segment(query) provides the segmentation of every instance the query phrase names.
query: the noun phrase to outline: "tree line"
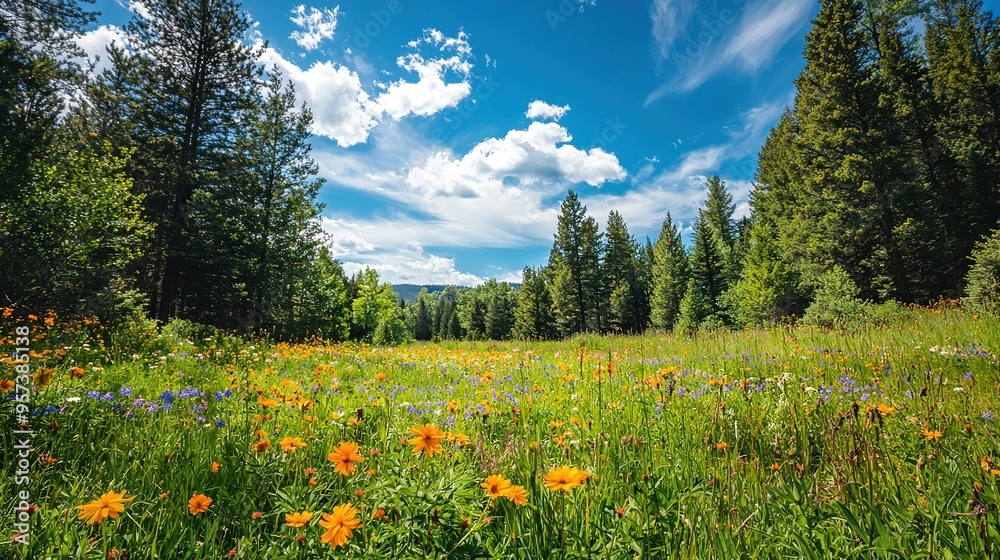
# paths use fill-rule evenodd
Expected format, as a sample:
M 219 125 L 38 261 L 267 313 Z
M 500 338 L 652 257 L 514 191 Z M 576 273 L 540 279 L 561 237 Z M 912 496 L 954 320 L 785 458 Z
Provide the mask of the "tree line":
M 82 67 L 74 38 L 96 19 L 86 0 L 3 1 L 0 17 L 0 293 L 18 308 L 96 314 L 109 326 L 180 319 L 283 339 L 355 339 L 378 343 L 440 339 L 557 338 L 583 332 L 631 333 L 760 325 L 866 302 L 918 303 L 964 294 L 973 255 L 996 254 L 982 244 L 1000 217 L 1000 25 L 978 0 L 824 0 L 808 34 L 794 104 L 785 111 L 759 154 L 749 216 L 736 219 L 732 195 L 718 176 L 706 180 L 706 198 L 692 225 L 689 245 L 669 212 L 656 239 L 635 240 L 620 214 L 611 211 L 603 230 L 571 190 L 562 204 L 547 264 L 525 268 L 519 290 L 493 279 L 475 288 L 423 292 L 406 307 L 372 269 L 347 277 L 317 223 L 323 208 L 315 199 L 323 183 L 309 149 L 310 112 L 278 70 L 260 65 L 260 47 L 249 47 L 252 22 L 236 0 L 149 0 L 125 27 L 126 45 L 108 47 L 106 71 Z M 997 282 L 979 273 L 988 288 Z
M 493 324 L 511 326 L 502 337 L 554 338 L 582 332 L 640 332 L 648 328 L 693 332 L 703 328 L 735 328 L 772 324 L 795 316 L 830 325 L 864 312 L 875 315 L 896 304 L 921 303 L 968 294 L 981 307 L 997 306 L 1000 272 L 1000 105 L 1000 23 L 978 0 L 949 0 L 882 2 L 878 0 L 821 0 L 820 10 L 805 40 L 805 67 L 796 81 L 796 95 L 759 153 L 749 216 L 735 220 L 732 195 L 718 176 L 707 179 L 705 201 L 692 225 L 692 242 L 687 249 L 669 212 L 655 242 L 637 243 L 619 214 L 611 211 L 603 233 L 572 190 L 563 203 L 549 263 L 539 269 L 525 268 L 523 285 L 507 318 L 489 318 Z M 479 300 L 493 301 L 497 289 L 484 287 L 458 301 L 459 309 L 488 310 Z M 478 319 L 464 328 L 475 337 L 494 337 Z M 512 304 L 492 306 L 503 312 Z

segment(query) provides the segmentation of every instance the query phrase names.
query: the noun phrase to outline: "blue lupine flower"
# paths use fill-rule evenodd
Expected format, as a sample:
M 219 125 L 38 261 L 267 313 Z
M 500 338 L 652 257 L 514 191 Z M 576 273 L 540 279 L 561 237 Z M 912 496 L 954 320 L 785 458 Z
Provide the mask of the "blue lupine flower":
M 131 388 L 127 387 L 124 387 L 119 390 L 119 394 L 123 396 L 131 396 L 133 392 Z

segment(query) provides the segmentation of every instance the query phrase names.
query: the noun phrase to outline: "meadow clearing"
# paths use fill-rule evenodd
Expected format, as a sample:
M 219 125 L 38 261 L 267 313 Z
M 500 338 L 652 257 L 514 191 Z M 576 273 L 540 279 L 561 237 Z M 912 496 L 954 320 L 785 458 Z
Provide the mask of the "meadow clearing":
M 2 345 L 14 350 L 16 325 L 29 326 L 32 369 L 30 467 L 25 485 L 18 484 L 14 359 L 6 358 L 2 378 L 4 430 L 0 556 L 4 558 L 163 559 L 451 558 L 1000 558 L 1000 410 L 1000 323 L 953 305 L 910 311 L 890 325 L 837 333 L 799 325 L 768 330 L 699 334 L 696 338 L 582 336 L 560 342 L 446 343 L 384 348 L 355 345 L 275 345 L 171 329 L 132 353 L 103 348 L 94 325 L 52 317 L 5 318 Z M 31 519 L 27 533 L 14 526 L 22 512 Z M 24 489 L 31 495 L 26 513 L 17 499 Z

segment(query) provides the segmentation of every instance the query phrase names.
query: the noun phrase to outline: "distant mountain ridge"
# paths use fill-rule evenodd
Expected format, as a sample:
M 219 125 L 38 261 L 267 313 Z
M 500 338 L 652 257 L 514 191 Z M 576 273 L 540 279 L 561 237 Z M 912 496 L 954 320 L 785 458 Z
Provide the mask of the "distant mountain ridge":
M 391 287 L 400 298 L 407 302 L 414 302 L 422 288 L 426 288 L 430 292 L 439 292 L 444 290 L 447 285 L 426 285 L 404 284 L 395 284 Z
M 395 284 L 391 287 L 399 297 L 401 299 L 408 303 L 416 301 L 417 296 L 422 288 L 426 288 L 429 293 L 442 292 L 448 285 L 426 285 L 404 284 Z M 510 283 L 511 287 L 516 290 L 520 289 L 521 283 Z M 468 286 L 457 286 L 459 291 L 470 289 Z

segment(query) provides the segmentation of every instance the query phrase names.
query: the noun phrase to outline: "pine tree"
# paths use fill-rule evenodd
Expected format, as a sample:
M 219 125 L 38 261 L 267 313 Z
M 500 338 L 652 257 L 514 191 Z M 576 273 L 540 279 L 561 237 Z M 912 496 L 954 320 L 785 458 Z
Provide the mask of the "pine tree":
M 634 238 L 629 234 L 624 220 L 618 212 L 612 211 L 609 215 L 605 234 L 606 244 L 602 269 L 604 292 L 607 296 L 608 326 L 612 331 L 633 333 L 640 331 L 643 325 L 642 318 L 641 300 L 643 296 L 639 282 L 639 276 L 637 255 L 638 249 Z
M 975 243 L 990 232 L 1000 219 L 1000 53 L 1000 25 L 990 11 L 984 11 L 979 0 L 940 0 L 933 3 L 926 25 L 925 48 L 928 61 L 927 76 L 937 117 L 934 121 L 936 135 L 927 152 L 937 173 L 933 176 L 931 184 L 936 193 L 936 206 L 941 215 L 942 231 L 949 241 L 947 263 L 952 265 L 947 272 L 949 285 L 955 293 L 970 264 L 968 257 Z
M 551 285 L 557 320 L 564 334 L 572 334 L 589 330 L 600 330 L 602 326 L 600 312 L 600 297 L 601 283 L 600 266 L 602 247 L 597 221 L 586 215 L 586 208 L 580 202 L 575 193 L 571 190 L 562 204 L 549 265 L 557 275 Z
M 241 43 L 253 24 L 236 0 L 152 0 L 144 3 L 148 19 L 137 14 L 126 28 L 134 54 L 117 62 L 129 67 L 119 72 L 133 80 L 123 102 L 132 108 L 133 138 L 138 148 L 131 171 L 137 187 L 145 196 L 146 216 L 157 225 L 154 240 L 147 252 L 141 282 L 149 295 L 151 311 L 162 322 L 179 315 L 209 321 L 225 321 L 219 314 L 229 311 L 248 296 L 238 288 L 236 262 L 219 243 L 228 236 L 217 229 L 236 226 L 218 213 L 226 206 L 220 198 L 234 171 L 232 141 L 239 131 L 239 119 L 257 91 L 259 73 L 256 52 Z
M 708 296 L 695 279 L 691 278 L 688 282 L 683 297 L 680 302 L 678 318 L 676 324 L 675 331 L 687 336 L 697 333 L 704 321 L 713 313 Z
M 247 287 L 247 298 L 241 307 L 244 330 L 252 332 L 273 327 L 276 303 L 290 284 L 285 279 L 289 271 L 303 270 L 322 239 L 316 220 L 323 207 L 314 201 L 324 180 L 313 178 L 319 169 L 310 156 L 309 131 L 312 120 L 311 112 L 304 107 L 297 109 L 294 88 L 275 71 L 271 75 L 266 92 L 245 115 L 242 134 L 236 139 L 237 159 L 243 172 L 230 183 L 219 187 L 223 202 L 222 213 L 231 220 L 232 226 L 215 229 L 230 238 L 217 243 L 227 245 L 229 251 L 240 256 L 240 261 L 234 265 L 240 275 L 239 282 Z M 234 247 L 234 239 L 240 240 L 242 246 Z
M 706 184 L 707 196 L 704 209 L 705 221 L 714 228 L 724 249 L 727 253 L 732 251 L 737 239 L 737 231 L 734 216 L 736 207 L 733 201 L 733 197 L 719 176 L 715 175 L 707 179 Z
M 554 338 L 556 334 L 554 317 L 552 315 L 552 299 L 543 274 L 530 267 L 524 267 L 522 283 L 517 295 L 517 303 L 515 315 L 514 335 L 523 339 L 540 339 L 544 340 Z
M 690 268 L 690 276 L 707 302 L 710 314 L 717 315 L 722 311 L 721 296 L 727 287 L 723 244 L 716 229 L 708 222 L 704 211 L 700 211 L 694 223 L 694 244 L 689 258 Z
M 506 340 L 512 337 L 515 321 L 515 310 L 517 303 L 517 294 L 507 282 L 498 282 L 494 279 L 490 279 L 481 286 L 486 304 L 484 326 L 486 339 L 495 340 Z
M 719 176 L 715 175 L 707 179 L 706 184 L 707 195 L 704 210 L 706 223 L 714 230 L 719 246 L 719 250 L 722 261 L 722 288 L 723 293 L 738 278 L 741 262 L 738 252 L 738 225 L 734 218 L 736 206 L 733 201 L 733 197 Z
M 637 320 L 641 330 L 645 330 L 650 324 L 651 318 L 651 302 L 653 282 L 652 274 L 654 259 L 654 244 L 651 239 L 647 236 L 644 243 L 639 245 L 637 256 L 637 274 L 640 297 L 638 304 L 638 316 Z
M 349 337 L 352 314 L 352 307 L 347 295 L 347 280 L 340 263 L 333 258 L 326 246 L 319 246 L 308 262 L 299 264 L 296 270 L 289 270 L 287 276 L 288 288 L 275 295 L 272 337 L 278 340 L 303 340 L 315 337 L 330 341 L 345 341 Z
M 751 226 L 750 238 L 747 244 L 745 263 L 740 277 L 727 294 L 727 302 L 736 322 L 740 326 L 764 326 L 778 322 L 784 317 L 789 317 L 793 314 L 801 314 L 803 309 L 801 299 L 796 296 L 797 282 L 792 272 L 780 258 L 778 242 L 775 238 L 775 228 L 768 222 L 761 220 Z
M 919 199 L 919 181 L 913 181 L 914 153 L 895 119 L 896 106 L 879 71 L 878 37 L 866 28 L 860 0 L 824 0 L 812 29 L 807 36 L 805 52 L 806 66 L 796 83 L 798 91 L 794 116 L 800 132 L 795 141 L 801 182 L 795 202 L 797 214 L 790 223 L 777 225 L 792 232 L 786 246 L 806 282 L 813 283 L 834 265 L 840 265 L 864 291 L 864 298 L 912 300 L 914 296 L 911 276 L 921 248 L 913 241 L 925 227 L 920 216 L 907 215 L 908 200 Z
M 669 330 L 673 329 L 679 315 L 681 302 L 688 284 L 689 274 L 689 264 L 679 229 L 673 223 L 669 212 L 662 225 L 660 234 L 653 250 L 653 258 L 651 274 L 650 321 L 654 328 Z
M 434 336 L 434 331 L 433 316 L 437 307 L 433 296 L 429 294 L 426 288 L 421 288 L 414 303 L 409 309 L 409 327 L 414 339 L 420 341 L 430 341 Z
M 477 287 L 460 293 L 456 312 L 460 320 L 464 338 L 471 340 L 486 340 L 486 318 L 487 306 L 481 290 Z

